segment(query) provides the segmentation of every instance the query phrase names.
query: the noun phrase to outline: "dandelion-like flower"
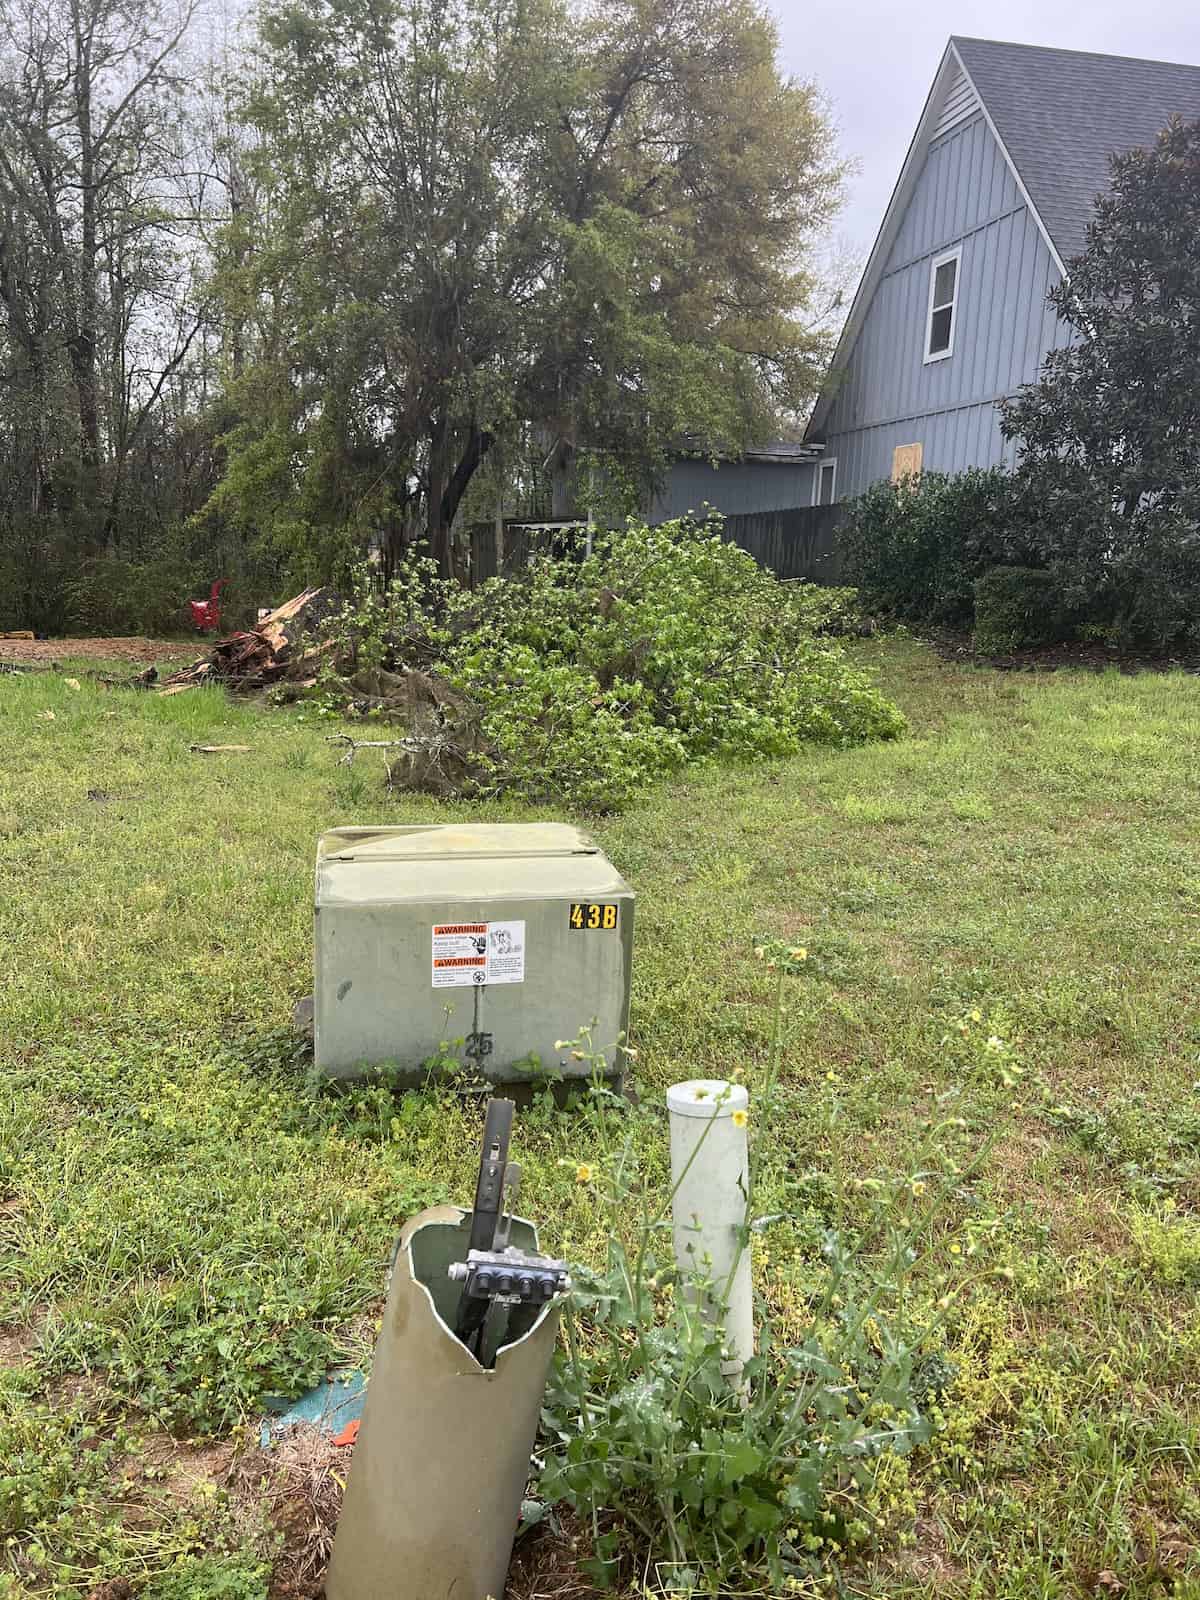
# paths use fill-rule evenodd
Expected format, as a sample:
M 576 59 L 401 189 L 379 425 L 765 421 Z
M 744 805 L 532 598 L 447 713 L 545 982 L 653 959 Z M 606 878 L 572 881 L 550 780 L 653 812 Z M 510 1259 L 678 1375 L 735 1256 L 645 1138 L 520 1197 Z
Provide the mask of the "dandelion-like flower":
M 589 1163 L 579 1163 L 576 1167 L 575 1174 L 576 1182 L 581 1185 L 589 1183 L 592 1181 L 594 1174 L 594 1169 Z
M 793 947 L 789 949 L 789 955 L 794 961 L 803 962 L 808 959 L 808 953 L 806 947 Z
M 734 1110 L 731 1114 L 731 1119 L 735 1127 L 742 1129 L 748 1125 L 748 1112 L 744 1109 L 739 1108 Z
M 921 1197 L 926 1191 L 927 1186 L 925 1182 L 921 1180 L 912 1181 L 911 1187 L 911 1191 L 914 1197 Z
M 977 1023 L 982 1022 L 982 1013 L 977 1009 L 973 1009 L 969 1014 L 970 1021 Z

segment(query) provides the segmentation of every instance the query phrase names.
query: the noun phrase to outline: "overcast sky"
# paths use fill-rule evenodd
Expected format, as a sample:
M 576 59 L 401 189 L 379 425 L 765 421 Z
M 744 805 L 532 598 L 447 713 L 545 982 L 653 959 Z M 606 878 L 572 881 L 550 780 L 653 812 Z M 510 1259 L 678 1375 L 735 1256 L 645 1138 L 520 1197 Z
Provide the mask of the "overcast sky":
M 844 154 L 857 161 L 858 171 L 849 184 L 848 202 L 836 229 L 863 261 L 874 239 L 947 39 L 954 34 L 1157 59 L 1200 65 L 1200 0 L 1005 0 L 929 0 L 924 6 L 898 0 L 769 0 L 780 21 L 784 67 L 795 76 L 815 79 L 831 100 Z

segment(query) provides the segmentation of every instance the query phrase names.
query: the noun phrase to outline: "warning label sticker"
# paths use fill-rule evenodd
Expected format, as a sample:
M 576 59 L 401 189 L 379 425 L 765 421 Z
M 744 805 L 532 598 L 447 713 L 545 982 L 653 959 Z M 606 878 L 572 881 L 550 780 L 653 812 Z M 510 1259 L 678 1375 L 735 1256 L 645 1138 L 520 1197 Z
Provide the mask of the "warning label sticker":
M 490 922 L 488 932 L 487 969 L 487 984 L 521 983 L 524 979 L 525 957 L 525 920 Z
M 524 982 L 525 922 L 521 920 L 486 923 L 463 923 L 434 925 L 432 929 L 432 986 L 438 988 Z

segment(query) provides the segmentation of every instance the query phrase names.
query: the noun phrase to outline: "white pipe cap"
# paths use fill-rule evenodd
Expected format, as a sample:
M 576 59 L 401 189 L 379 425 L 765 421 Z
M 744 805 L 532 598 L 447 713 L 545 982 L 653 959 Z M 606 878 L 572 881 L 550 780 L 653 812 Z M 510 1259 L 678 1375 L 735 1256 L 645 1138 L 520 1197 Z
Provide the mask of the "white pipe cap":
M 666 1098 L 669 1112 L 674 1115 L 708 1119 L 728 1117 L 736 1110 L 746 1110 L 749 1102 L 748 1091 L 744 1085 L 723 1080 L 700 1079 L 676 1084 L 668 1088 Z

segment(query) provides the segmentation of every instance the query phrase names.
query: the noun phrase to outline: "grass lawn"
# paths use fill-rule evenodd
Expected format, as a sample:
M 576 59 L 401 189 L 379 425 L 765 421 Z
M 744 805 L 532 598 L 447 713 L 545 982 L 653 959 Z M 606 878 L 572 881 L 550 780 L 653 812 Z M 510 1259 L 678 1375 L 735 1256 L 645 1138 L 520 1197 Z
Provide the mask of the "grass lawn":
M 677 1078 L 762 1070 L 773 981 L 752 953 L 756 934 L 779 934 L 809 949 L 807 972 L 791 992 L 786 1119 L 766 1156 L 767 1209 L 788 1213 L 761 1238 L 755 1269 L 785 1328 L 800 1331 L 822 1233 L 856 1203 L 834 1173 L 889 1177 L 913 1171 L 931 1116 L 961 1116 L 966 1144 L 996 1138 L 984 1168 L 937 1224 L 915 1294 L 952 1302 L 943 1322 L 952 1378 L 943 1433 L 896 1474 L 875 1541 L 847 1557 L 831 1587 L 880 1598 L 1200 1595 L 1200 837 L 1200 680 L 1180 674 L 1028 676 L 947 666 L 912 641 L 856 646 L 911 718 L 906 740 L 679 781 L 593 830 L 638 891 L 634 1018 L 638 1137 L 660 1182 L 666 1177 L 662 1089 Z M 260 1528 L 213 1477 L 265 1392 L 303 1390 L 336 1361 L 368 1350 L 388 1252 L 400 1219 L 426 1203 L 469 1198 L 478 1113 L 442 1096 L 315 1093 L 287 1033 L 292 1000 L 309 988 L 313 844 L 330 824 L 430 820 L 463 814 L 422 798 L 387 798 L 370 755 L 341 768 L 322 721 L 231 704 L 215 690 L 157 699 L 39 675 L 0 679 L 0 1596 L 81 1593 L 119 1576 L 160 1600 L 249 1599 L 264 1592 Z M 572 1115 L 541 1108 L 518 1122 L 524 1204 L 556 1253 L 597 1259 L 605 1240 L 593 1191 L 574 1182 L 573 1164 L 593 1158 Z M 249 744 L 249 754 L 193 755 L 191 742 Z

